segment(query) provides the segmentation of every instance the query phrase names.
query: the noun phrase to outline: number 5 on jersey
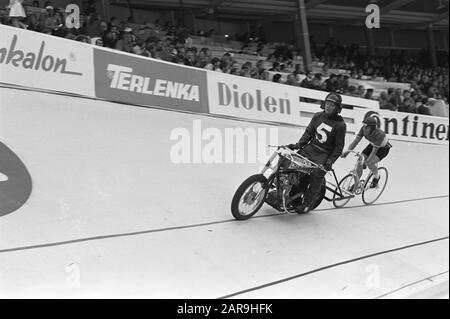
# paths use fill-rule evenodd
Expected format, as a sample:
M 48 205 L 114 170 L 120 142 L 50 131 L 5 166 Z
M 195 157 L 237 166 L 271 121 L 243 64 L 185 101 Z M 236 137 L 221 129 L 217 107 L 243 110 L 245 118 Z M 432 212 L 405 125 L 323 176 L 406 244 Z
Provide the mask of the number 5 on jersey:
M 327 132 L 331 132 L 332 131 L 332 127 L 324 123 L 322 123 L 317 127 L 316 132 L 316 136 L 317 140 L 321 143 L 325 143 L 327 141 L 328 135 L 327 137 Z

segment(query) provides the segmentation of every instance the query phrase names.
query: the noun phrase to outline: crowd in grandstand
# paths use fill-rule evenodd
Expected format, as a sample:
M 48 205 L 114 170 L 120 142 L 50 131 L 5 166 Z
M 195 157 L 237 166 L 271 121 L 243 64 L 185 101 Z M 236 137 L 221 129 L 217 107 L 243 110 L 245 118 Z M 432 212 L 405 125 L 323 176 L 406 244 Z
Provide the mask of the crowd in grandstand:
M 403 52 L 386 56 L 370 56 L 361 54 L 358 45 L 353 44 L 348 46 L 342 45 L 335 39 L 330 39 L 323 48 L 319 49 L 312 38 L 311 44 L 313 60 L 322 64 L 322 71 L 305 73 L 296 59 L 300 52 L 293 44 L 279 45 L 272 53 L 265 57 L 260 54 L 265 43 L 259 42 L 255 54 L 260 58 L 255 62 L 238 63 L 233 57 L 233 53 L 225 52 L 220 56 L 213 56 L 209 48 L 193 45 L 189 30 L 183 25 L 173 26 L 168 23 L 160 24 L 158 20 L 154 23 L 135 24 L 132 18 L 122 21 L 114 17 L 108 22 L 102 20 L 95 8 L 95 1 L 91 1 L 81 16 L 81 28 L 66 29 L 65 21 L 67 14 L 64 9 L 54 7 L 51 1 L 46 1 L 41 8 L 41 1 L 10 0 L 8 15 L 2 18 L 2 23 L 7 23 L 17 27 L 105 47 L 185 65 L 246 77 L 270 81 L 319 90 L 336 91 L 347 95 L 369 99 L 375 99 L 373 89 L 367 89 L 362 85 L 350 85 L 350 79 L 378 80 L 383 79 L 389 82 L 410 83 L 410 90 L 392 89 L 380 93 L 376 98 L 380 104 L 380 108 L 412 113 L 431 114 L 427 107 L 429 102 L 438 99 L 448 102 L 449 82 L 448 51 L 439 67 L 430 67 L 425 51 L 417 57 L 408 56 Z M 332 73 L 335 69 L 346 70 L 346 73 Z M 208 32 L 199 31 L 199 35 L 208 37 Z M 247 37 L 247 40 L 255 41 L 255 38 Z M 244 42 L 243 48 L 249 44 Z

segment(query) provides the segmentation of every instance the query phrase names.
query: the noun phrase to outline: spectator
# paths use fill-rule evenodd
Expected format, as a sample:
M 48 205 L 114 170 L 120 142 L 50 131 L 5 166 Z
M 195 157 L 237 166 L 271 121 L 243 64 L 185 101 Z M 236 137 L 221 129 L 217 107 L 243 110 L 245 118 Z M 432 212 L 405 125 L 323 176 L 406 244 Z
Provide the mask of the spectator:
M 44 24 L 44 30 L 49 30 L 52 32 L 58 29 L 60 25 L 60 22 L 57 16 L 55 16 L 55 12 L 53 7 L 51 6 L 46 6 L 46 16 Z
M 298 86 L 298 84 L 296 80 L 296 78 L 294 74 L 289 74 L 287 77 L 287 79 L 285 83 L 285 84 L 293 86 Z
M 235 75 L 239 75 L 239 69 L 237 68 L 231 68 L 230 71 L 229 75 L 230 74 Z
M 225 73 L 229 73 L 230 69 L 230 63 L 226 61 L 220 61 L 219 68 L 221 70 L 215 70 L 218 71 Z
M 186 56 L 186 50 L 184 46 L 185 45 L 180 44 L 179 43 L 177 47 L 177 51 L 178 55 L 177 56 L 179 59 L 184 61 L 184 60 Z
M 364 98 L 364 94 L 365 90 L 363 85 L 359 85 L 356 91 L 356 96 L 361 97 L 359 98 Z
M 332 72 L 327 80 L 325 80 L 325 90 L 329 92 L 336 92 L 337 88 L 338 90 L 338 85 L 337 78 L 336 74 L 333 73 Z
M 259 79 L 267 81 L 270 81 L 270 75 L 269 71 L 265 70 L 266 71 L 263 71 L 259 78 Z
M 250 78 L 251 77 L 250 68 L 246 65 L 245 64 L 241 67 L 241 71 L 239 73 L 240 76 L 246 77 Z
M 223 54 L 221 58 L 222 61 L 230 63 L 232 62 L 232 54 L 228 52 L 227 52 Z M 206 49 L 208 53 L 208 56 L 210 56 L 209 49 Z M 236 65 L 235 67 L 237 67 Z
M 243 66 L 244 67 L 246 67 L 250 69 L 252 68 L 252 63 L 248 61 L 244 63 Z
M 219 58 L 215 57 L 211 60 L 211 62 L 204 66 L 205 69 L 210 70 L 214 70 L 216 66 L 217 67 L 220 67 L 220 64 L 221 60 Z
M 388 100 L 391 100 L 392 96 L 393 98 L 394 93 L 394 89 L 392 88 L 388 88 L 387 93 Z
M 347 94 L 351 96 L 358 97 L 357 90 L 356 92 L 356 87 L 352 85 L 351 85 L 348 87 Z
M 135 46 L 135 42 L 133 33 L 131 28 L 127 27 L 128 28 L 125 28 L 123 33 L 122 38 L 117 41 L 115 47 L 116 50 L 119 50 L 124 52 L 133 53 L 133 47 Z
M 335 76 L 333 77 L 337 76 L 329 71 L 329 68 L 327 64 L 325 64 L 322 69 L 322 72 L 321 72 L 323 76 L 327 77 L 331 77 L 332 74 Z
M 156 59 L 162 59 L 164 52 L 163 41 L 161 40 L 157 40 L 154 44 L 150 42 L 147 42 L 147 50 L 150 52 L 152 57 Z M 185 63 L 185 61 L 183 58 L 183 63 Z
M 430 86 L 430 77 L 429 79 L 428 75 L 424 74 L 421 78 L 418 83 L 419 89 L 420 87 L 423 92 L 428 92 L 428 90 Z
M 437 98 L 438 92 L 438 87 L 439 85 L 437 80 L 433 80 L 435 81 L 432 81 L 430 86 L 429 87 L 427 91 L 427 97 L 432 98 Z
M 28 26 L 21 21 L 26 17 L 25 11 L 22 4 L 24 0 L 10 0 L 8 7 L 9 9 L 9 17 L 13 26 L 18 28 L 27 29 Z
M 166 42 L 166 45 L 163 44 L 162 51 L 160 57 L 162 60 L 170 62 L 176 61 L 178 59 L 177 56 L 177 51 L 172 43 Z M 197 61 L 196 67 L 200 67 Z
M 259 79 L 259 73 L 257 68 L 255 67 L 254 67 L 250 69 L 250 77 L 254 79 Z
M 258 60 L 256 64 L 257 72 L 258 70 L 258 75 L 260 76 L 266 71 L 264 67 L 264 60 Z
M 105 21 L 101 21 L 99 25 L 100 32 L 100 36 L 103 37 L 106 33 L 108 29 L 108 26 L 106 22 Z
M 432 116 L 447 117 L 448 117 L 448 109 L 445 104 L 443 100 L 434 99 L 432 98 L 427 99 L 429 100 L 427 105 Z
M 273 63 L 272 68 L 271 68 L 268 70 L 274 72 L 278 72 L 282 71 L 280 69 L 280 63 L 276 61 L 274 62 Z
M 419 104 L 417 108 L 417 112 L 418 114 L 427 115 L 431 115 L 431 113 L 429 109 L 427 104 L 429 103 L 428 98 L 423 98 L 421 102 Z
M 205 68 L 207 65 L 212 63 L 212 60 L 206 55 L 206 51 L 202 49 L 198 52 L 197 57 L 197 67 L 201 68 Z M 218 59 L 214 61 L 217 61 L 211 65 L 214 66 L 209 70 L 214 70 L 215 67 L 220 68 L 220 64 L 221 60 L 219 58 L 215 58 Z
M 57 22 L 57 27 L 52 30 L 52 34 L 56 36 L 63 37 L 64 37 L 67 32 L 67 30 L 65 26 L 64 17 L 64 12 L 60 9 L 55 9 L 54 12 L 54 16 Z M 87 34 L 85 35 L 91 36 L 91 33 L 87 32 L 84 32 L 84 29 L 83 32 Z M 98 35 L 99 35 L 99 33 L 95 33 Z
M 188 66 L 194 66 L 197 64 L 195 52 L 193 48 L 188 48 L 190 49 L 186 50 L 186 56 L 184 60 L 184 64 Z
M 295 64 L 295 68 L 293 72 L 294 76 L 296 76 L 302 74 L 302 69 L 300 64 Z
M 43 30 L 44 22 L 45 18 L 44 15 L 35 10 L 34 10 L 28 13 L 28 30 L 32 30 L 38 32 L 42 32 Z M 35 1 L 34 0 L 33 5 L 39 7 L 39 2 Z
M 319 90 L 323 90 L 322 80 L 322 76 L 321 73 L 316 73 L 313 78 L 311 82 L 310 87 L 312 89 Z
M 141 26 L 135 33 L 136 40 L 138 40 L 142 42 L 143 43 L 148 42 L 146 41 L 150 38 L 150 34 L 151 30 L 148 26 Z
M 416 113 L 416 104 L 414 100 L 411 96 L 411 92 L 407 90 L 404 90 L 403 93 L 403 99 L 398 110 L 401 112 Z
M 314 77 L 314 74 L 312 72 L 308 72 L 307 76 L 306 74 L 306 79 L 305 77 L 301 83 L 300 81 L 300 86 L 308 89 L 312 87 L 312 81 Z
M 86 43 L 90 43 L 90 40 L 88 36 L 82 35 L 78 35 L 75 37 L 75 41 Z
M 372 100 L 373 98 L 373 94 L 374 90 L 371 88 L 367 89 L 367 90 L 364 96 L 365 99 L 369 99 Z
M 389 102 L 388 96 L 386 92 L 381 92 L 379 98 L 378 98 L 380 106 L 380 109 L 385 109 L 394 111 L 396 110 L 394 106 Z
M 281 79 L 282 75 L 278 73 L 277 73 L 273 75 L 272 82 L 279 83 L 281 83 Z
M 120 23 L 117 17 L 112 17 L 111 16 L 110 21 L 108 25 L 108 29 L 111 29 L 111 27 L 117 27 L 118 30 L 119 26 Z
M 343 81 L 342 85 L 339 86 L 342 91 L 347 91 L 350 85 L 350 77 L 346 75 L 343 76 Z
M 103 46 L 103 41 L 101 37 L 93 37 L 95 38 L 91 38 L 91 44 L 98 46 L 104 47 Z
M 105 47 L 114 48 L 116 47 L 116 43 L 118 42 L 119 38 L 119 32 L 117 26 L 113 25 L 112 25 L 109 30 L 104 36 L 103 39 L 104 45 Z
M 101 19 L 100 15 L 95 13 L 94 11 L 87 16 L 86 27 L 87 34 L 88 34 L 92 37 L 97 37 L 101 36 L 104 31 L 101 26 Z M 62 15 L 60 21 L 64 21 L 63 17 Z
M 390 104 L 392 104 L 395 110 L 398 110 L 400 107 L 402 102 L 401 89 L 398 88 L 392 91 L 394 92 L 391 94 L 391 98 L 389 100 Z

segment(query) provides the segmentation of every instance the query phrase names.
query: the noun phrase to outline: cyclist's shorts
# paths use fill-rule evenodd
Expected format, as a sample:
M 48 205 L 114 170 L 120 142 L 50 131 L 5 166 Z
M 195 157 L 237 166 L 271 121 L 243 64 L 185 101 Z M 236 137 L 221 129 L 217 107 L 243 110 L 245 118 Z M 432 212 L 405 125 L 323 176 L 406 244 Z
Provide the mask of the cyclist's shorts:
M 391 147 L 387 146 L 382 148 L 381 148 L 377 151 L 376 155 L 380 160 L 380 161 L 388 155 L 390 148 Z M 367 156 L 368 158 L 371 153 L 373 148 L 372 144 L 370 144 L 361 152 Z

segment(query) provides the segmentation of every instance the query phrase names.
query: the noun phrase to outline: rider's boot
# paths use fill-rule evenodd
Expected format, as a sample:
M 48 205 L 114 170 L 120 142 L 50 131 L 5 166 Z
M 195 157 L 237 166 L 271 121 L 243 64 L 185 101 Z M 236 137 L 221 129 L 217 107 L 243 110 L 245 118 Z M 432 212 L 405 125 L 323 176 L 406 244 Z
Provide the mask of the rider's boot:
M 303 204 L 295 208 L 295 212 L 298 214 L 305 214 L 309 212 L 310 210 L 310 205 L 308 204 Z
M 303 204 L 295 208 L 295 211 L 299 214 L 305 214 L 309 212 L 311 210 L 312 204 L 314 201 L 317 195 L 311 195 L 311 193 L 309 189 L 308 189 L 303 200 Z
M 298 206 L 295 208 L 295 212 L 299 214 L 305 214 L 309 212 L 310 210 L 311 205 L 309 200 L 305 199 L 304 200 L 302 204 L 303 205 Z
M 304 205 L 301 205 L 295 208 L 295 212 L 298 214 L 305 214 L 309 212 L 310 210 L 309 203 L 308 205 L 302 204 Z

